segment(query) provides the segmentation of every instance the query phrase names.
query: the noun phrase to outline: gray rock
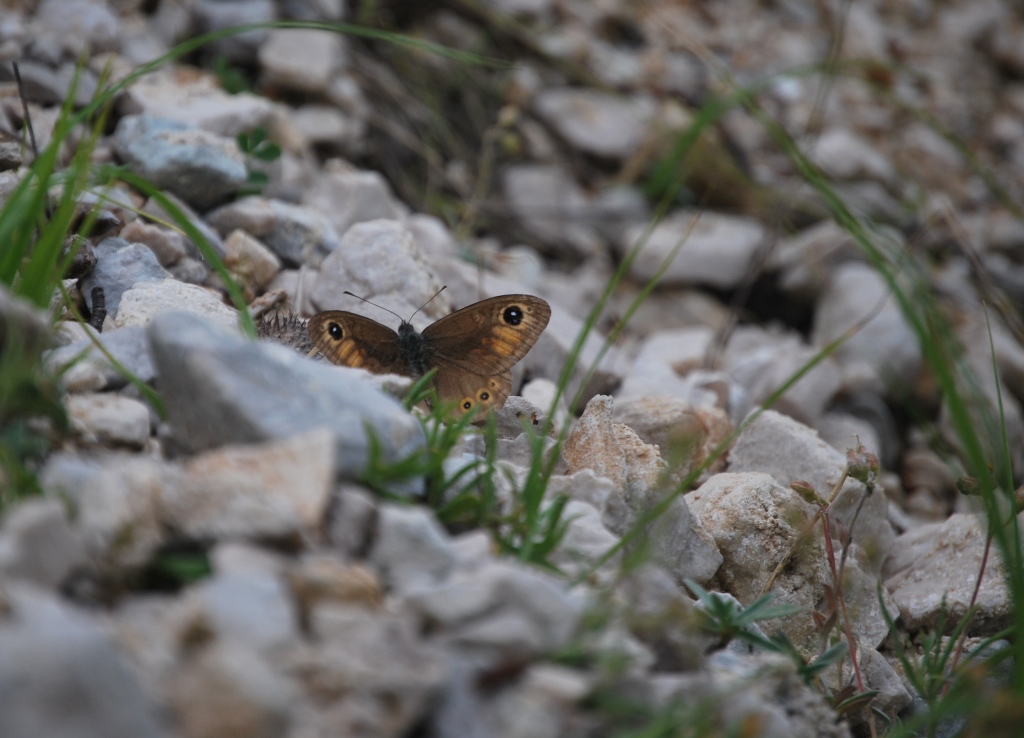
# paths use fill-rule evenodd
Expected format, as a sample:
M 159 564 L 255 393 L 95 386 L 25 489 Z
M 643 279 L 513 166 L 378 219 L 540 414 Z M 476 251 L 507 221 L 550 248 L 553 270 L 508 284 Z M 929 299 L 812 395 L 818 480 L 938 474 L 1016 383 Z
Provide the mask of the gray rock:
M 512 560 L 484 561 L 475 568 L 458 570 L 442 582 L 430 588 L 408 593 L 404 599 L 410 608 L 435 626 L 438 638 L 487 663 L 497 663 L 556 650 L 566 644 L 574 632 L 580 613 L 579 603 L 570 597 L 563 582 Z
M 569 523 L 565 535 L 556 551 L 552 554 L 550 561 L 569 577 L 572 578 L 590 571 L 598 561 L 621 540 L 607 529 L 603 523 L 601 512 L 590 504 L 575 500 L 569 500 L 563 511 L 563 519 Z M 617 572 L 616 568 L 621 557 L 617 555 L 606 564 L 603 574 L 610 580 Z
M 858 263 L 846 263 L 834 269 L 829 287 L 821 297 L 815 312 L 812 342 L 819 348 L 843 336 L 850 328 L 870 315 L 871 319 L 843 342 L 836 350 L 835 357 L 851 373 L 861 366 L 865 369 L 859 373 L 875 377 L 876 386 L 902 388 L 918 372 L 922 361 L 921 351 L 916 337 L 882 279 L 870 266 Z
M 871 179 L 886 185 L 896 182 L 896 172 L 891 162 L 874 146 L 848 129 L 842 128 L 830 128 L 823 132 L 814 142 L 813 159 L 828 175 L 837 179 Z
M 123 575 L 123 570 L 141 567 L 166 540 L 166 531 L 161 518 L 160 500 L 172 493 L 181 483 L 181 471 L 173 466 L 147 457 L 112 454 L 90 461 L 66 454 L 59 454 L 49 460 L 41 475 L 41 482 L 48 493 L 66 498 L 73 507 L 76 527 L 85 544 L 90 566 L 104 574 L 113 572 Z
M 51 65 L 28 59 L 22 59 L 18 63 L 26 98 L 30 101 L 45 105 L 60 105 L 70 93 L 75 71 L 74 64 L 65 63 L 54 69 Z M 74 101 L 76 105 L 86 105 L 95 94 L 97 87 L 97 77 L 86 67 L 81 72 L 75 90 Z M 14 75 L 5 70 L 0 75 L 2 81 L 11 81 Z
M 148 407 L 138 400 L 110 393 L 68 395 L 65 403 L 71 430 L 85 444 L 100 444 L 112 447 L 142 448 L 150 437 L 150 417 Z
M 173 278 L 178 281 L 190 285 L 197 285 L 202 286 L 207 284 L 211 276 L 211 269 L 207 266 L 205 262 L 186 256 L 169 269 Z
M 585 468 L 613 481 L 619 501 L 605 506 L 605 522 L 614 534 L 623 536 L 632 531 L 638 520 L 659 504 L 668 492 L 663 481 L 664 466 L 657 448 L 644 443 L 628 426 L 612 422 L 612 404 L 610 398 L 598 396 L 591 400 L 564 445 L 563 452 L 570 476 Z M 677 497 L 657 519 L 649 523 L 642 539 L 652 560 L 662 565 L 681 582 L 688 578 L 703 582 L 711 578 L 723 561 L 710 537 L 693 517 L 683 499 Z M 627 511 L 624 515 L 618 511 L 624 506 Z
M 574 255 L 581 257 L 595 256 L 603 251 L 604 247 L 596 233 L 587 223 L 592 212 L 592 206 L 577 183 L 561 167 L 533 164 L 508 166 L 502 173 L 503 191 L 512 213 L 529 233 L 553 250 L 569 249 Z
M 199 32 L 208 33 L 240 25 L 268 23 L 278 20 L 274 0 L 203 0 L 194 6 L 194 16 Z M 205 50 L 213 56 L 219 56 L 231 62 L 250 65 L 255 61 L 259 48 L 265 41 L 269 33 L 268 29 L 253 29 L 242 33 L 236 33 L 213 41 Z
M 645 690 L 658 706 L 679 705 L 692 705 L 705 717 L 707 705 L 714 705 L 712 715 L 707 717 L 726 730 L 741 731 L 746 724 L 756 724 L 762 738 L 849 738 L 851 734 L 846 722 L 836 720 L 835 713 L 819 692 L 806 685 L 796 671 L 795 665 L 787 657 L 776 654 L 741 655 L 721 650 L 709 659 L 710 670 L 691 674 L 667 674 L 654 676 Z
M 826 220 L 779 240 L 778 245 L 769 256 L 769 267 L 779 271 L 779 285 L 782 290 L 797 298 L 816 298 L 827 288 L 833 271 L 841 262 L 862 261 L 863 257 L 854 239 L 832 220 Z
M 43 587 L 56 588 L 63 582 L 70 572 L 84 563 L 84 547 L 78 532 L 73 529 L 68 518 L 66 507 L 60 500 L 52 499 L 41 500 L 29 499 L 8 510 L 0 528 L 0 577 L 25 579 Z
M 213 76 L 197 78 L 175 74 L 172 69 L 163 68 L 136 80 L 124 93 L 126 102 L 122 104 L 124 114 L 144 114 L 163 119 L 173 120 L 220 135 L 235 136 L 239 133 L 270 124 L 273 112 L 273 103 L 268 99 L 246 91 L 228 95 Z M 224 3 L 212 0 L 205 5 L 220 5 Z
M 334 468 L 334 436 L 326 429 L 321 428 L 280 440 L 245 446 L 226 446 L 198 455 L 186 462 L 184 484 L 161 499 L 165 522 L 181 533 L 194 538 L 244 538 L 297 539 L 314 533 L 320 528 L 333 488 Z
M 348 115 L 331 105 L 304 105 L 291 113 L 291 121 L 308 146 L 323 147 L 330 151 L 351 152 L 359 152 L 366 130 L 366 124 L 362 119 Z
M 431 585 L 443 579 L 454 567 L 456 560 L 450 539 L 432 512 L 422 507 L 408 507 L 393 505 L 381 505 L 378 512 L 376 534 L 368 559 L 380 569 L 385 579 L 395 591 L 402 592 Z
M 224 241 L 225 252 L 224 263 L 231 274 L 239 283 L 249 301 L 264 290 L 281 269 L 281 260 L 258 240 L 240 229 L 231 232 Z
M 344 36 L 312 29 L 275 29 L 270 32 L 265 43 L 260 47 L 258 55 L 264 84 L 316 95 L 325 94 L 335 76 L 342 71 L 346 61 L 347 49 Z
M 16 170 L 21 166 L 23 162 L 21 154 L 21 144 L 17 141 L 5 141 L 0 143 L 0 172 L 6 172 Z
M 752 218 L 686 210 L 669 216 L 656 225 L 644 241 L 640 251 L 630 268 L 631 275 L 642 281 L 653 279 L 667 260 L 668 265 L 658 284 L 691 285 L 701 284 L 723 289 L 734 289 L 744 278 L 750 267 L 751 261 L 764 235 L 764 228 Z M 648 224 L 639 224 L 626 229 L 623 238 L 617 242 L 619 253 L 624 255 L 645 237 Z
M 378 172 L 349 170 L 328 164 L 327 171 L 318 177 L 314 185 L 303 192 L 303 205 L 314 208 L 325 216 L 334 227 L 337 233 L 344 236 L 353 224 L 382 219 L 394 220 L 402 216 L 402 211 L 385 179 Z
M 685 496 L 689 507 L 715 542 L 724 559 L 717 576 L 725 589 L 746 605 L 752 603 L 779 563 L 796 547 L 796 553 L 768 591 L 773 594 L 775 604 L 797 604 L 804 612 L 772 622 L 773 627 L 781 628 L 798 648 L 813 652 L 820 637 L 809 612 L 821 597 L 821 586 L 830 582 L 825 563 L 825 554 L 820 525 L 813 529 L 809 538 L 801 540 L 815 509 L 792 491 L 780 485 L 767 474 L 717 474 L 695 491 Z
M 225 251 L 220 236 L 215 229 L 204 220 L 185 202 L 170 191 L 165 191 L 164 194 L 176 208 L 180 210 L 186 221 L 199 232 L 209 247 L 218 257 L 223 258 Z M 151 198 L 146 203 L 143 209 L 143 213 L 157 220 L 176 224 L 176 219 L 155 200 Z M 186 256 L 203 259 L 202 255 L 196 243 L 189 237 L 183 237 L 186 250 Z
M 40 352 L 50 340 L 50 325 L 45 312 L 37 308 L 27 300 L 11 293 L 6 286 L 0 284 L 0 347 L 5 346 L 8 335 L 17 335 L 21 344 L 28 353 Z
M 328 542 L 349 557 L 363 556 L 370 545 L 376 528 L 378 500 L 371 492 L 354 485 L 344 485 L 340 490 L 332 507 L 326 533 Z
M 290 708 L 298 698 L 293 683 L 266 659 L 252 652 L 247 645 L 234 641 L 212 643 L 181 662 L 167 680 L 165 688 L 168 701 L 182 735 L 192 737 L 228 738 L 243 735 L 249 738 L 282 738 L 287 734 Z
M 118 50 L 121 38 L 121 31 L 117 15 L 100 0 L 45 0 L 38 5 L 35 21 L 44 32 L 59 38 L 66 56 L 73 58 Z
M 448 678 L 449 659 L 435 647 L 425 643 L 417 634 L 413 619 L 377 610 L 324 601 L 315 607 L 310 618 L 316 641 L 307 641 L 289 656 L 289 668 L 301 681 L 309 697 L 319 704 L 330 704 L 330 709 L 310 718 L 317 731 L 312 735 L 369 735 L 392 736 L 406 735 L 433 707 L 435 697 Z
M 207 289 L 169 278 L 157 283 L 141 282 L 123 294 L 115 323 L 120 328 L 149 325 L 157 316 L 167 312 L 184 311 L 197 315 L 226 329 L 236 330 L 238 325 L 238 314 L 235 309 L 225 304 L 219 294 Z
M 346 7 L 344 0 L 282 0 L 278 4 L 284 17 L 299 20 L 309 20 L 340 21 L 344 19 Z
M 149 223 L 141 219 L 137 219 L 125 225 L 120 232 L 120 236 L 131 243 L 141 243 L 147 247 L 153 252 L 161 266 L 169 267 L 180 261 L 188 252 L 185 237 L 177 231 L 158 225 Z
M 324 261 L 312 289 L 311 300 L 319 310 L 344 309 L 370 316 L 397 329 L 391 318 L 379 309 L 341 293 L 347 290 L 392 310 L 405 318 L 430 299 L 444 285 L 428 265 L 409 231 L 396 220 L 374 220 L 353 225 L 345 234 L 339 246 Z M 435 319 L 449 312 L 451 304 L 446 290 L 432 300 L 414 320 L 414 324 L 420 330 Z
M 923 525 L 896 538 L 883 572 L 886 586 L 898 606 L 900 617 L 906 628 L 914 630 L 933 629 L 943 622 L 948 634 L 965 615 L 973 594 L 985 549 L 986 525 L 983 519 L 974 514 L 955 514 L 944 522 Z M 979 609 L 973 618 L 968 631 L 974 634 L 992 634 L 1009 625 L 1013 606 L 1006 584 L 1005 564 L 994 545 L 978 593 L 977 605 Z
M 30 587 L 8 583 L 6 587 L 11 612 L 0 622 L 0 734 L 7 738 L 36 738 L 41 735 L 56 738 L 160 738 L 165 735 L 156 720 L 154 708 L 102 628 L 78 612 L 72 611 L 52 596 Z
M 114 140 L 119 155 L 134 173 L 145 178 L 158 188 L 168 190 L 200 210 L 208 209 L 235 193 L 247 182 L 247 172 L 244 160 L 234 140 L 205 131 L 191 128 L 177 121 L 143 115 L 122 117 L 115 131 Z
M 335 250 L 339 243 L 338 233 L 324 215 L 311 208 L 259 197 L 248 197 L 221 207 L 208 215 L 208 222 L 222 234 L 227 234 L 239 228 L 257 238 L 276 253 L 287 265 L 296 266 L 304 264 L 318 267 L 325 256 Z
M 733 333 L 724 357 L 724 369 L 731 380 L 744 389 L 749 400 L 755 404 L 763 403 L 795 374 L 817 357 L 820 349 L 809 345 L 795 332 L 780 334 L 766 331 L 756 326 L 740 326 Z M 844 384 L 840 365 L 830 357 L 821 361 L 808 371 L 775 402 L 773 409 L 813 427 Z
M 112 237 L 104 240 L 94 247 L 97 260 L 96 264 L 90 275 L 80 280 L 80 287 L 88 307 L 92 309 L 91 290 L 96 286 L 103 286 L 106 309 L 111 318 L 116 318 L 122 294 L 138 282 L 158 282 L 170 276 L 168 272 L 161 266 L 154 253 L 143 244 L 130 244 L 122 238 Z
M 356 378 L 360 373 L 311 361 L 282 346 L 252 343 L 211 325 L 195 315 L 171 313 L 156 317 L 148 332 L 159 377 L 159 388 L 167 403 L 174 437 L 187 449 L 199 451 L 229 443 L 247 443 L 286 438 L 323 426 L 330 428 L 336 441 L 336 474 L 349 477 L 358 476 L 366 467 L 369 448 L 368 432 L 372 429 L 383 456 L 376 463 L 391 463 L 410 454 L 424 443 L 421 425 L 396 402 Z
M 787 417 L 773 411 L 765 411 L 739 435 L 729 455 L 729 472 L 761 472 L 769 474 L 786 487 L 795 481 L 809 482 L 823 500 L 828 498 L 846 466 L 846 457 L 820 439 L 815 431 Z M 830 508 L 835 532 L 837 522 L 849 530 L 856 510 L 861 509 L 852 530 L 852 539 L 869 557 L 864 569 L 878 574 L 896 535 L 888 521 L 886 496 L 881 489 L 874 490 L 860 506 L 861 497 L 866 494 L 864 485 L 848 478 Z
M 540 91 L 534 102 L 534 107 L 539 116 L 571 145 L 587 153 L 608 158 L 623 159 L 632 154 L 639 145 L 655 112 L 653 101 L 647 98 L 612 94 L 590 89 L 550 88 Z
M 298 638 L 296 611 L 288 589 L 279 576 L 263 571 L 249 571 L 219 575 L 203 581 L 188 591 L 183 606 L 186 614 L 180 626 L 186 628 L 203 627 L 216 641 L 237 643 L 256 653 L 273 655 L 294 644 Z

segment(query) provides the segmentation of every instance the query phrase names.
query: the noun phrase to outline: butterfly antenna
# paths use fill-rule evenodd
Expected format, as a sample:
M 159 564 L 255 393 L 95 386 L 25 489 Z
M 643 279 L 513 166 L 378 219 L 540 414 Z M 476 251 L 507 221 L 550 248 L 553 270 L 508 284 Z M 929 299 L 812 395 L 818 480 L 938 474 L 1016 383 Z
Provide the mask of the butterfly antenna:
M 446 287 L 446 285 L 440 288 L 437 292 L 422 305 L 410 316 L 409 321 L 411 321 L 413 317 L 425 307 L 443 291 Z
M 398 318 L 403 322 L 407 322 L 399 315 L 389 309 L 372 302 L 365 298 L 346 290 L 342 293 L 356 298 L 373 306 L 388 312 Z

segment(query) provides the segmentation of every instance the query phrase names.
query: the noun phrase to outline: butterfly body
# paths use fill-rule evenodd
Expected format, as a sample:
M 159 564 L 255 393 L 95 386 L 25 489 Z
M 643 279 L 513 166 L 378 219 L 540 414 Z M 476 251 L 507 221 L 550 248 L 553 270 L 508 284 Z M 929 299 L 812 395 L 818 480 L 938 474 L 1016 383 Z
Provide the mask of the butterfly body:
M 333 363 L 364 368 L 374 373 L 396 373 L 417 378 L 436 368 L 433 386 L 441 403 L 454 403 L 462 413 L 478 407 L 500 408 L 511 391 L 511 369 L 533 346 L 550 319 L 550 307 L 543 299 L 527 295 L 506 295 L 481 301 L 446 316 L 418 333 L 408 321 L 402 321 L 398 332 L 362 316 L 343 311 L 326 311 L 313 316 L 307 325 L 310 336 L 319 351 Z

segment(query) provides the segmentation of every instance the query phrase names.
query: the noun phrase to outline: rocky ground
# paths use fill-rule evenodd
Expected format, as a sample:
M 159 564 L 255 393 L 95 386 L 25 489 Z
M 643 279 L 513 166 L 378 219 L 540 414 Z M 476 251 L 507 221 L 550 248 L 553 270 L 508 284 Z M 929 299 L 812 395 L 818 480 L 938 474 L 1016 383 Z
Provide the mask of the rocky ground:
M 494 468 L 479 436 L 454 445 L 439 474 L 477 465 L 459 484 L 491 489 L 504 518 L 490 527 L 443 524 L 424 499 L 424 475 L 410 473 L 379 495 L 381 472 L 425 447 L 425 426 L 397 400 L 410 384 L 306 358 L 293 323 L 262 343 L 245 339 L 221 279 L 164 205 L 124 184 L 84 199 L 117 233 L 92 240 L 89 273 L 68 283 L 85 315 L 95 314 L 93 287 L 103 287 L 107 316 L 99 334 L 62 316 L 45 366 L 62 374 L 72 430 L 38 470 L 46 495 L 8 503 L 0 528 L 0 736 L 27 737 L 612 736 L 655 724 L 676 735 L 843 736 L 869 732 L 862 710 L 839 717 L 831 704 L 846 685 L 875 691 L 876 730 L 921 708 L 893 652 L 878 596 L 908 636 L 952 625 L 969 608 L 985 548 L 985 522 L 955 487 L 953 428 L 913 330 L 883 279 L 780 146 L 769 120 L 785 130 L 890 255 L 920 261 L 989 397 L 1001 398 L 1011 456 L 1024 450 L 1024 354 L 1015 306 L 1024 298 L 1024 81 L 1024 17 L 998 0 L 797 3 L 552 0 L 363 4 L 329 0 L 5 0 L 0 18 L 0 59 L 18 61 L 39 146 L 45 146 L 81 60 L 75 102 L 84 106 L 109 74 L 115 82 L 186 39 L 239 24 L 287 20 L 385 24 L 414 45 L 308 28 L 260 28 L 222 37 L 154 70 L 117 95 L 94 158 L 147 178 L 209 243 L 252 304 L 267 315 L 347 309 L 389 324 L 388 314 L 341 294 L 349 289 L 405 317 L 447 285 L 413 321 L 418 328 L 488 295 L 528 292 L 551 302 L 551 324 L 515 373 L 515 395 L 499 415 Z M 552 423 L 568 432 L 541 507 L 564 501 L 565 534 L 540 566 L 510 554 L 532 452 L 519 420 L 543 427 L 559 379 L 599 297 L 626 259 L 626 274 L 584 342 Z M 804 660 L 852 637 L 861 683 L 846 659 L 808 686 L 790 657 L 709 636 L 686 579 L 748 606 L 766 590 L 799 612 L 760 624 L 765 633 L 781 628 Z M 7 197 L 32 161 L 10 64 L 0 68 L 0 199 Z M 969 633 L 990 636 L 1008 624 L 1012 611 L 999 556 L 990 557 Z M 758 109 L 731 106 L 680 162 L 679 143 L 709 101 L 756 83 Z M 849 337 L 737 435 L 720 458 L 711 452 L 796 371 L 841 336 Z M 85 331 L 163 399 L 165 419 L 91 341 Z M 832 501 L 827 540 L 815 505 L 793 481 Z M 836 589 L 842 589 L 850 636 L 834 628 Z M 852 461 L 880 459 L 878 474 L 846 475 Z M 697 479 L 677 497 L 666 496 L 693 469 Z M 5 294 L 5 322 L 26 312 Z M 838 588 L 830 557 L 843 559 Z M 651 278 L 658 286 L 630 309 Z

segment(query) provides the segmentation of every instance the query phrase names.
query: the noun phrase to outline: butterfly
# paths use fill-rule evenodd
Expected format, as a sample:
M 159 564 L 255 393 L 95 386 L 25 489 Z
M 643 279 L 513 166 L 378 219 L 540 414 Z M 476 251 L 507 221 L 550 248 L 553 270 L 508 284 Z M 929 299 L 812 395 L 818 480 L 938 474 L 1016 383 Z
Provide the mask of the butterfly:
M 528 353 L 548 324 L 551 312 L 549 304 L 539 297 L 515 294 L 489 298 L 465 307 L 438 320 L 419 333 L 408 321 L 402 320 L 397 332 L 371 319 L 347 311 L 327 311 L 316 314 L 307 322 L 307 331 L 317 350 L 334 364 L 363 368 L 373 373 L 395 373 L 417 378 L 436 368 L 433 386 L 441 406 L 454 406 L 460 414 L 479 408 L 500 409 L 511 392 L 511 368 Z

